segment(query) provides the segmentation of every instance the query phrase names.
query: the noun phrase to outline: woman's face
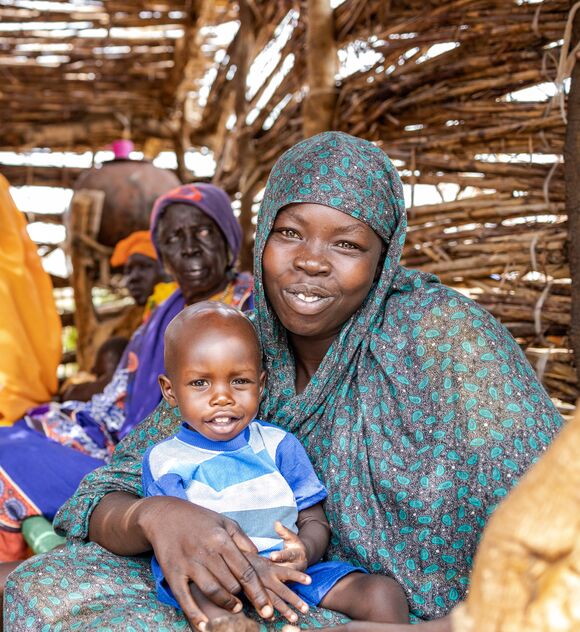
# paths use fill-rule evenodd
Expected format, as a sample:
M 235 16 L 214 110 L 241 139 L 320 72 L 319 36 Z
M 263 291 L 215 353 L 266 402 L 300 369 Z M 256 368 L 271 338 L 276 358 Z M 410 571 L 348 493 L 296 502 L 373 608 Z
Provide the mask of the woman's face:
M 157 230 L 157 242 L 166 268 L 174 277 L 182 290 L 186 304 L 190 304 L 209 297 L 222 288 L 225 280 L 228 263 L 227 247 L 223 235 L 214 221 L 199 209 L 189 205 L 180 203 L 169 206 L 160 220 Z
M 284 327 L 293 334 L 306 337 L 324 338 L 336 336 L 344 323 L 359 308 L 372 286 L 381 257 L 382 241 L 371 228 L 362 222 L 330 207 L 311 203 L 292 204 L 278 213 L 264 250 L 263 259 L 263 278 L 267 298 Z
M 163 276 L 163 270 L 161 264 L 155 259 L 140 253 L 135 253 L 130 255 L 124 267 L 124 277 L 126 286 L 130 294 L 135 301 L 137 305 L 143 306 L 152 292 L 156 284 L 162 280 Z

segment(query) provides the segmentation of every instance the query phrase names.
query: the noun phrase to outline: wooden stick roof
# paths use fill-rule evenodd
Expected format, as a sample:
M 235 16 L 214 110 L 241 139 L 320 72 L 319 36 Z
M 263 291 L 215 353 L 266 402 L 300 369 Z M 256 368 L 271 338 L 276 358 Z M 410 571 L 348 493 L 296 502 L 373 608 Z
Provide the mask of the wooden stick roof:
M 334 8 L 332 42 L 317 21 L 328 0 L 150 1 L 71 0 L 60 2 L 13 1 L 0 3 L 0 149 L 22 151 L 35 146 L 76 151 L 100 148 L 121 134 L 129 121 L 131 136 L 139 147 L 175 148 L 178 158 L 190 147 L 209 146 L 218 161 L 214 181 L 242 200 L 242 223 L 251 242 L 252 213 L 275 159 L 303 136 L 312 116 L 332 104 L 328 126 L 376 141 L 395 159 L 405 183 L 410 185 L 409 226 L 405 263 L 438 274 L 444 281 L 474 295 L 516 334 L 553 397 L 570 406 L 579 394 L 569 338 L 571 299 L 563 157 L 566 128 L 564 112 L 565 95 L 555 98 L 557 69 L 570 0 L 346 0 Z M 331 85 L 315 82 L 313 70 L 335 56 L 341 64 Z M 0 167 L 16 183 L 34 181 L 34 170 Z M 38 182 L 63 182 L 63 171 L 38 169 Z M 439 198 L 420 204 L 422 186 L 434 186 Z M 211 32 L 234 22 L 229 36 L 216 41 Z M 314 60 L 308 55 L 314 44 L 329 52 Z M 319 77 L 329 76 L 330 64 Z

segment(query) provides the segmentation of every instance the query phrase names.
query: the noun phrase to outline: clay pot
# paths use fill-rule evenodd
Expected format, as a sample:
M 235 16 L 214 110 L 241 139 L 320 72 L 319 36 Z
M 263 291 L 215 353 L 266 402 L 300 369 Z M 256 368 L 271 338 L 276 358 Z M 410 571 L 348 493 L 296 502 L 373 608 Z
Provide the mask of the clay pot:
M 148 229 L 150 215 L 154 201 L 160 195 L 181 184 L 175 173 L 156 167 L 148 161 L 122 160 L 105 161 L 100 167 L 90 168 L 80 176 L 74 186 L 74 190 L 85 189 L 101 190 L 105 192 L 105 198 L 100 227 L 97 239 L 99 243 L 112 247 L 119 241 L 135 231 Z

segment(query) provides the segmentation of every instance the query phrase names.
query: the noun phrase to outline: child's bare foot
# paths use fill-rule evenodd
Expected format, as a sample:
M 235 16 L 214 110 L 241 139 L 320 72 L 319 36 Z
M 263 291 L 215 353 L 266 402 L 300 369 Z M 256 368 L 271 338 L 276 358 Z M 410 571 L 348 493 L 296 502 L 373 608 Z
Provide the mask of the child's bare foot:
M 259 624 L 240 613 L 238 614 L 228 614 L 210 620 L 206 627 L 206 632 L 259 632 L 260 628 Z

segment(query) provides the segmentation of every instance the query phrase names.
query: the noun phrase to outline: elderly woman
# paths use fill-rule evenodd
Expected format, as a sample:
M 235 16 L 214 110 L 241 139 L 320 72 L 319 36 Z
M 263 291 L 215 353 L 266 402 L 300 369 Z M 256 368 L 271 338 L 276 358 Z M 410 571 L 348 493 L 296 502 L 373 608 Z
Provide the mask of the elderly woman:
M 241 242 L 241 230 L 235 217 L 228 197 L 221 189 L 209 184 L 183 185 L 158 199 L 152 213 L 152 233 L 155 247 L 167 270 L 178 281 L 179 287 L 153 314 L 146 324 L 135 332 L 113 377 L 103 393 L 96 395 L 87 403 L 73 402 L 51 405 L 9 428 L 0 428 L 0 561 L 9 561 L 8 548 L 2 544 L 9 541 L 14 552 L 14 538 L 20 538 L 20 526 L 23 520 L 32 515 L 42 514 L 51 519 L 62 504 L 75 490 L 83 476 L 108 460 L 116 444 L 157 406 L 161 398 L 156 376 L 163 370 L 163 334 L 166 326 L 184 305 L 207 299 L 225 302 L 241 308 L 251 307 L 252 275 L 236 273 L 234 266 Z
M 472 301 L 439 283 L 436 278 L 400 266 L 406 223 L 402 185 L 388 157 L 372 143 L 331 131 L 302 142 L 283 154 L 272 170 L 259 215 L 255 253 L 255 322 L 261 340 L 268 380 L 258 416 L 293 432 L 302 442 L 328 492 L 325 510 L 333 531 L 327 559 L 343 560 L 395 578 L 405 591 L 413 618 L 431 630 L 447 628 L 444 617 L 466 593 L 473 553 L 488 516 L 532 462 L 541 455 L 561 425 L 561 419 L 515 341 L 503 327 Z M 176 431 L 179 415 L 163 404 L 119 445 L 109 465 L 90 474 L 57 517 L 56 526 L 72 539 L 67 549 L 24 564 L 7 581 L 7 630 L 22 630 L 28 621 L 35 629 L 59 624 L 112 629 L 181 629 L 188 623 L 202 629 L 207 620 L 187 589 L 190 580 L 215 604 L 238 610 L 241 589 L 263 617 L 271 617 L 276 601 L 243 553 L 253 549 L 233 521 L 175 498 L 141 498 L 141 461 L 145 449 Z M 140 557 L 152 549 L 184 613 L 157 603 L 147 557 Z M 301 622 L 333 623 L 337 616 L 315 609 Z
M 124 336 L 132 336 L 136 329 L 151 316 L 152 312 L 178 288 L 176 282 L 170 282 L 151 240 L 150 231 L 135 231 L 117 243 L 110 260 L 111 266 L 115 268 L 123 267 L 124 282 L 131 297 L 136 304 L 114 319 L 114 331 Z M 97 350 L 94 365 L 89 375 L 83 372 L 66 380 L 60 390 L 62 400 L 89 401 L 96 393 L 101 393 L 111 380 L 120 361 L 128 340 L 122 346 L 121 339 L 107 337 Z

